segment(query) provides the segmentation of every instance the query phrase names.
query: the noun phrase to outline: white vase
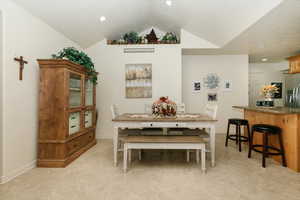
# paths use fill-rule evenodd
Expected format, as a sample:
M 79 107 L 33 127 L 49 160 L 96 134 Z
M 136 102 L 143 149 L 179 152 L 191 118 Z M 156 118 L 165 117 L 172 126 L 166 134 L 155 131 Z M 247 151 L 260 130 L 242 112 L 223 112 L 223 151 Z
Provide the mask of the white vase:
M 273 97 L 274 97 L 273 93 L 269 92 L 268 91 L 265 95 L 265 101 L 273 101 Z

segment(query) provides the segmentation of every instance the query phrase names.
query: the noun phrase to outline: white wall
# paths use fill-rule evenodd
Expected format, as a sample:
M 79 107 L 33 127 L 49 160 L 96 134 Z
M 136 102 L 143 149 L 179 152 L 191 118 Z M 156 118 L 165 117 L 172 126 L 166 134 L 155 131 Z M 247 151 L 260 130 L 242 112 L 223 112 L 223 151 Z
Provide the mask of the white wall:
M 3 138 L 2 133 L 3 135 L 2 128 L 2 119 L 3 121 L 2 113 L 3 115 L 2 99 L 3 95 L 2 97 L 3 89 L 2 84 L 3 78 L 2 80 L 3 74 L 3 25 L 2 20 L 3 22 L 2 13 L 0 9 L 0 181 L 3 173 Z
M 97 89 L 97 106 L 99 110 L 99 124 L 97 130 L 97 138 L 112 138 L 112 128 L 110 106 L 113 104 L 118 104 L 121 112 L 144 112 L 144 103 L 151 103 L 161 96 L 167 96 L 176 101 L 181 101 L 181 73 L 181 49 L 179 45 L 147 45 L 146 48 L 155 47 L 155 53 L 138 53 L 124 54 L 123 51 L 124 46 L 105 45 L 105 41 L 101 41 L 85 51 L 91 56 L 95 63 L 96 69 L 99 73 L 100 80 Z M 152 63 L 152 99 L 125 99 L 125 64 L 130 64 L 133 63 Z M 137 46 L 131 45 L 129 46 L 135 48 Z M 139 48 L 144 47 L 139 44 Z
M 201 55 L 199 56 L 183 56 L 182 73 L 182 84 L 183 82 L 182 91 L 183 101 L 186 105 L 187 111 L 192 113 L 199 112 L 203 112 L 206 104 L 208 103 L 207 99 L 207 95 L 210 90 L 204 88 L 203 79 L 209 73 L 214 73 L 218 74 L 221 80 L 221 86 L 224 80 L 231 80 L 233 85 L 231 92 L 225 92 L 220 88 L 217 90 L 211 90 L 218 93 L 218 101 L 216 102 L 218 106 L 218 112 L 217 117 L 218 119 L 216 133 L 225 133 L 226 131 L 228 118 L 237 117 L 243 117 L 242 112 L 231 107 L 235 105 L 242 105 L 240 106 L 248 105 L 248 55 Z M 201 81 L 202 88 L 200 93 L 192 93 L 192 81 Z
M 249 104 L 254 105 L 255 105 L 256 101 L 262 99 L 263 99 L 260 92 L 261 89 L 264 85 L 271 84 L 271 82 L 282 82 L 283 84 L 283 98 L 285 95 L 285 76 L 282 71 L 288 69 L 288 62 L 286 61 L 287 62 L 271 63 L 251 63 L 249 66 Z M 284 98 L 280 99 L 275 99 L 275 106 L 283 106 L 284 104 Z
M 30 168 L 34 167 L 36 158 L 38 119 L 37 120 L 39 68 L 36 59 L 41 58 L 50 58 L 52 53 L 56 53 L 60 49 L 64 47 L 71 46 L 79 47 L 74 43 L 61 34 L 56 31 L 46 24 L 9 0 L 1 0 L 0 5 L 0 9 L 3 13 L 4 25 L 4 53 L 5 51 L 3 74 L 2 76 L 4 85 L 3 86 L 3 128 L 2 126 L 4 150 L 2 182 L 8 180 Z M 23 77 L 23 81 L 18 81 L 19 71 L 19 64 L 13 61 L 13 58 L 22 55 L 30 63 L 25 66 Z

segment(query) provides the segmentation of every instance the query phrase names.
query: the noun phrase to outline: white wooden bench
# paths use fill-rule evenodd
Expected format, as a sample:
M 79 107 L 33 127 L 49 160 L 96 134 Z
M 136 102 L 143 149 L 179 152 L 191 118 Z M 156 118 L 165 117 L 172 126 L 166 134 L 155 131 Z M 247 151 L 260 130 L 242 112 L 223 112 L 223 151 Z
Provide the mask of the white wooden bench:
M 196 162 L 199 163 L 200 157 L 199 159 L 200 149 L 201 151 L 201 167 L 203 172 L 207 171 L 206 170 L 205 157 L 205 143 L 203 139 L 198 136 L 129 136 L 122 138 L 124 144 L 123 169 L 125 173 L 127 170 L 127 162 L 131 163 L 131 150 L 134 149 L 177 149 L 192 150 L 190 149 L 196 150 Z

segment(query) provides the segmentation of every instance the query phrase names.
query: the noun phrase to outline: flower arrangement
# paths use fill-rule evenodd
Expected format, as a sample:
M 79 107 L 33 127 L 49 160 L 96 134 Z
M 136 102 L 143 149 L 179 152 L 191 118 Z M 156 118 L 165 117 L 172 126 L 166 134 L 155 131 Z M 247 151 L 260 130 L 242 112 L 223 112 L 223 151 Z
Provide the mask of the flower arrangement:
M 154 102 L 152 106 L 152 114 L 158 116 L 166 117 L 167 116 L 175 116 L 176 114 L 176 103 L 168 99 L 168 97 L 160 97 L 160 99 Z
M 273 99 L 271 98 L 275 95 L 274 94 L 279 92 L 279 90 L 278 92 L 279 88 L 275 86 L 277 85 L 264 85 L 266 86 L 262 87 L 261 91 L 262 95 L 265 95 L 263 96 L 267 99 Z

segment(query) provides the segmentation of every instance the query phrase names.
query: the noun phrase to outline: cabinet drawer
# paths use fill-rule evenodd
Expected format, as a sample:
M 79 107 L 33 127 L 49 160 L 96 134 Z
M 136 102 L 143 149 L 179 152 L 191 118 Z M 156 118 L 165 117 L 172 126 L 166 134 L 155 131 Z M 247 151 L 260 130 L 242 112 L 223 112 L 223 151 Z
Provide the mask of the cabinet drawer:
M 89 132 L 87 135 L 87 144 L 91 142 L 95 139 L 95 135 L 94 132 Z
M 69 155 L 74 153 L 94 140 L 95 136 L 94 131 L 93 131 L 80 136 L 68 142 L 66 146 L 67 146 L 67 154 Z
M 67 153 L 68 155 L 72 154 L 81 148 L 82 144 L 83 144 L 82 139 L 83 139 L 81 135 L 80 137 L 74 139 L 68 142 L 66 146 L 67 148 Z

